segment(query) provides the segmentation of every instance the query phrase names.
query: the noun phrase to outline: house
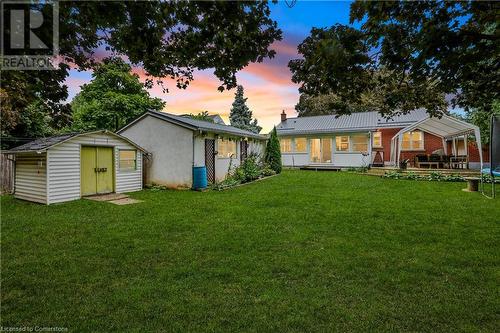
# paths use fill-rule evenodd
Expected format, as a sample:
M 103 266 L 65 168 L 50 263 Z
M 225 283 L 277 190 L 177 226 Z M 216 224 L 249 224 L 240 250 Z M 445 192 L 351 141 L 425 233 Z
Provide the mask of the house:
M 21 199 L 47 204 L 62 202 L 79 199 L 83 196 L 116 192 L 121 193 L 142 190 L 142 155 L 146 151 L 128 139 L 114 133 L 104 130 L 85 133 L 74 133 L 38 139 L 7 151 L 15 156 L 14 197 Z
M 409 160 L 410 166 L 432 167 L 439 166 L 439 163 L 422 162 L 418 165 L 418 158 L 436 153 L 453 157 L 449 165 L 474 168 L 480 168 L 483 161 L 483 150 L 481 146 L 479 129 L 473 125 L 444 114 L 439 117 L 430 117 L 425 110 L 419 109 L 405 114 L 386 119 L 377 112 L 364 112 L 341 116 L 331 115 L 291 118 L 287 118 L 285 111 L 281 115 L 281 123 L 276 127 L 281 146 L 283 166 L 298 167 L 316 165 L 339 167 L 386 166 L 397 166 L 401 160 Z M 471 133 L 475 136 L 477 142 L 469 142 Z
M 225 123 L 221 116 L 219 114 L 215 114 L 213 115 L 209 115 L 209 116 L 213 121 L 214 123 L 219 124 L 225 125 Z
M 120 130 L 119 133 L 142 146 L 152 154 L 147 170 L 147 183 L 155 183 L 175 188 L 184 187 L 188 188 L 192 186 L 192 167 L 197 166 L 206 166 L 208 182 L 222 181 L 226 176 L 230 167 L 237 166 L 248 154 L 253 153 L 263 155 L 265 147 L 266 137 L 255 133 L 234 127 L 161 112 L 149 111 Z

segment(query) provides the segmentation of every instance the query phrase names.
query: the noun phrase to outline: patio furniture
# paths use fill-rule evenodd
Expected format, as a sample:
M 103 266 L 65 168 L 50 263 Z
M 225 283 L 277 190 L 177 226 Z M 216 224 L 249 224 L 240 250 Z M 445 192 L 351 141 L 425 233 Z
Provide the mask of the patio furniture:
M 415 166 L 418 168 L 425 167 L 423 166 L 428 166 L 428 168 L 433 168 L 434 166 L 437 170 L 439 167 L 440 156 L 438 155 L 432 155 L 428 156 L 426 155 L 420 154 L 415 156 Z
M 450 168 L 455 169 L 468 169 L 468 157 L 465 155 L 461 155 L 457 156 L 452 156 L 450 159 Z

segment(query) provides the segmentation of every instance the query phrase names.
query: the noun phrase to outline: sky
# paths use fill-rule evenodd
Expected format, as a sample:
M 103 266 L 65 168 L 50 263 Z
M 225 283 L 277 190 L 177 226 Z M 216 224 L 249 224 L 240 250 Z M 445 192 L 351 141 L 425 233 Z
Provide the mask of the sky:
M 350 2 L 344 1 L 314 1 L 298 0 L 293 7 L 289 8 L 283 0 L 275 4 L 270 3 L 271 15 L 283 32 L 283 40 L 276 42 L 270 47 L 278 52 L 273 59 L 267 59 L 260 63 L 251 63 L 237 74 L 238 83 L 244 86 L 247 103 L 255 117 L 263 128 L 262 133 L 268 133 L 272 127 L 280 122 L 280 114 L 284 109 L 288 117 L 297 116 L 294 107 L 299 98 L 298 85 L 291 82 L 291 74 L 287 65 L 289 60 L 298 58 L 297 47 L 303 39 L 307 37 L 312 27 L 329 27 L 337 23 L 349 24 L 349 10 Z M 194 79 L 186 90 L 179 89 L 174 86 L 168 86 L 170 92 L 164 93 L 158 85 L 149 90 L 151 96 L 158 97 L 164 100 L 166 104 L 164 111 L 175 114 L 196 113 L 207 111 L 211 114 L 220 114 L 227 123 L 230 110 L 236 89 L 220 92 L 216 88 L 221 84 L 211 70 L 195 71 Z M 69 101 L 79 92 L 81 85 L 91 81 L 91 72 L 87 71 L 81 72 L 72 69 L 66 81 L 69 89 Z M 141 69 L 134 70 L 143 80 L 145 76 Z

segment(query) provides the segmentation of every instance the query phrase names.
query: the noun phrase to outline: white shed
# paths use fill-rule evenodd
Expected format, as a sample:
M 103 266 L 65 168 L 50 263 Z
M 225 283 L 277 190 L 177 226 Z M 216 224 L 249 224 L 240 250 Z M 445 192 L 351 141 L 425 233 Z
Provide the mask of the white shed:
M 83 196 L 116 192 L 121 193 L 142 190 L 142 155 L 145 150 L 126 138 L 114 133 L 104 130 L 85 133 L 74 133 L 38 139 L 10 150 L 8 154 L 15 154 L 15 168 L 14 197 L 22 199 L 47 204 L 76 200 Z
M 231 126 L 193 119 L 189 117 L 175 115 L 162 112 L 149 111 L 120 130 L 120 134 L 145 148 L 152 156 L 147 172 L 147 182 L 160 184 L 175 188 L 192 187 L 192 166 L 206 166 L 208 182 L 223 180 L 226 176 L 230 167 L 237 166 L 248 155 L 252 153 L 263 156 L 267 137 Z

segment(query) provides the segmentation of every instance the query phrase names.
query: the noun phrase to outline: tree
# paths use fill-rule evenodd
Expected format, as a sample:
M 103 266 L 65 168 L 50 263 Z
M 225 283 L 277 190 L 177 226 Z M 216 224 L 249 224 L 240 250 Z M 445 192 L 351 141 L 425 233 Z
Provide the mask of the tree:
M 151 98 L 140 81 L 138 75 L 131 73 L 131 67 L 120 58 L 107 58 L 97 67 L 92 75 L 93 79 L 89 84 L 83 85 L 80 93 L 76 95 L 71 104 L 73 111 L 73 122 L 72 129 L 80 131 L 84 131 L 100 129 L 107 129 L 115 131 L 149 110 L 161 110 L 164 106 L 164 102 L 158 98 Z
M 312 29 L 311 35 L 300 44 L 298 49 L 303 58 L 290 61 L 289 66 L 293 74 L 292 81 L 301 84 L 299 92 L 312 96 L 334 94 L 345 107 L 341 107 L 336 113 L 345 114 L 352 112 L 348 106 L 359 104 L 363 94 L 378 89 L 382 92 L 382 112 L 388 116 L 421 107 L 426 108 L 430 114 L 437 115 L 446 110 L 446 104 L 442 102 L 445 95 L 452 96 L 452 105 L 466 108 L 480 108 L 490 113 L 493 101 L 499 99 L 499 76 L 500 64 L 498 60 L 499 48 L 496 17 L 499 7 L 498 3 L 469 1 L 465 2 L 440 2 L 430 1 L 408 2 L 404 1 L 388 2 L 376 2 L 356 1 L 351 6 L 351 24 L 359 22 L 362 26 L 359 30 L 349 26 L 337 25 L 327 29 Z M 390 74 L 375 78 L 382 70 Z
M 479 109 L 471 109 L 466 111 L 465 120 L 479 127 L 481 135 L 481 139 L 482 143 L 486 145 L 490 143 L 490 132 L 491 116 L 492 114 L 500 116 L 500 101 L 495 101 L 491 111 L 487 111 Z
M 214 120 L 210 116 L 208 112 L 209 111 L 203 111 L 199 113 L 195 115 L 196 114 L 189 114 L 189 117 L 193 119 L 200 120 L 210 122 L 212 122 L 213 124 Z
M 230 113 L 229 119 L 232 126 L 236 127 L 256 133 L 260 132 L 262 128 L 258 124 L 256 119 L 252 120 L 252 112 L 246 104 L 247 98 L 244 97 L 244 90 L 243 86 L 239 85 L 235 94 L 235 98 L 231 108 Z
M 83 70 L 94 69 L 100 62 L 94 51 L 104 48 L 116 56 L 125 56 L 132 65 L 142 66 L 149 77 L 144 84 L 149 88 L 156 82 L 163 86 L 162 78 L 173 78 L 178 88 L 186 88 L 194 78 L 194 69 L 212 69 L 221 82 L 219 90 L 236 87 L 236 73 L 251 62 L 261 62 L 266 58 L 273 58 L 276 52 L 269 47 L 273 42 L 281 39 L 281 31 L 270 17 L 270 11 L 267 1 L 247 2 L 145 1 L 138 2 L 126 1 L 59 1 L 59 58 L 62 62 L 57 71 L 2 71 L 0 85 L 2 108 L 2 135 L 25 135 L 16 129 L 21 114 L 29 104 L 34 102 L 38 95 L 49 108 L 51 114 L 60 115 L 59 120 L 70 120 L 61 114 L 70 109 L 64 104 L 68 93 L 64 82 L 71 66 Z M 51 2 L 37 1 L 29 4 L 33 8 L 46 12 L 51 11 Z M 37 29 L 37 34 L 47 35 L 50 25 L 43 25 Z
M 71 119 L 71 110 L 68 104 L 63 101 L 67 98 L 67 87 L 60 84 L 66 77 L 66 66 L 62 64 L 59 70 L 43 71 L 1 71 L 0 90 L 1 120 L 1 134 L 3 138 L 8 137 L 28 137 L 44 136 L 59 130 L 69 124 Z M 33 119 L 44 119 L 48 117 L 51 120 L 47 123 L 35 124 L 32 119 L 35 111 L 38 114 Z M 40 128 L 49 127 L 42 131 L 38 130 L 32 131 L 33 126 Z M 39 107 L 39 110 L 32 110 L 35 106 Z
M 267 142 L 265 154 L 265 161 L 269 166 L 273 170 L 277 173 L 280 173 L 282 169 L 281 154 L 280 143 L 277 134 L 276 127 L 274 127 L 270 134 L 270 136 Z

